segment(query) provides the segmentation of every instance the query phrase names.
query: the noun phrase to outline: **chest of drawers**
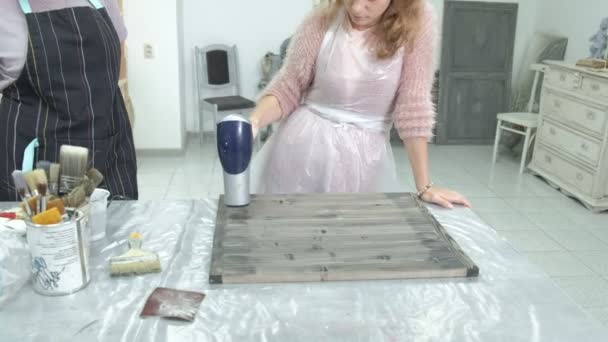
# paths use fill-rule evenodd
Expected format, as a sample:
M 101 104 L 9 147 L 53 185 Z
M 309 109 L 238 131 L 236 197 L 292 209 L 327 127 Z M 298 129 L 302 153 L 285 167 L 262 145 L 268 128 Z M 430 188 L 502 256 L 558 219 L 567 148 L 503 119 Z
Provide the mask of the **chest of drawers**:
M 545 62 L 549 67 L 545 75 L 541 95 L 538 134 L 530 169 L 566 194 L 578 199 L 593 211 L 608 211 L 608 72 L 596 72 L 561 62 L 550 62 Z

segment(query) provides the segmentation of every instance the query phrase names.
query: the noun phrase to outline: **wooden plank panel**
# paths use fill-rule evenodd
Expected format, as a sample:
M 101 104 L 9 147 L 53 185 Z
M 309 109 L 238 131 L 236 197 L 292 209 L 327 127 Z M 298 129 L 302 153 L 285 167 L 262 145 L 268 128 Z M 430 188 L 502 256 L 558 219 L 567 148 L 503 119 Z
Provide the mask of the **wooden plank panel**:
M 396 194 L 307 194 L 285 195 L 255 195 L 247 208 L 226 208 L 221 196 L 218 210 L 210 275 L 210 283 L 238 283 L 386 279 L 440 277 L 458 277 L 477 276 L 478 269 L 412 193 Z

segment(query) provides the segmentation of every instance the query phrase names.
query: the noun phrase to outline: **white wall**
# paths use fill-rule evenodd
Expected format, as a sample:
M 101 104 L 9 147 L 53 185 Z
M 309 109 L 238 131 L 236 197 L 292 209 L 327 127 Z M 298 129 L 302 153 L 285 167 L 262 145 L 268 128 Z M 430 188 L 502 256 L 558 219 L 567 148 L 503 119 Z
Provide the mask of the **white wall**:
M 257 84 L 260 77 L 260 63 L 263 56 L 267 51 L 278 52 L 281 42 L 292 33 L 307 13 L 311 10 L 313 1 L 309 0 L 258 0 L 254 1 L 228 0 L 217 1 L 209 0 L 179 0 L 182 2 L 180 12 L 183 28 L 180 29 L 183 48 L 180 47 L 183 79 L 182 85 L 185 104 L 184 112 L 186 129 L 190 131 L 198 131 L 198 109 L 194 91 L 193 48 L 196 44 L 202 46 L 215 43 L 236 44 L 238 48 L 242 90 L 244 96 L 254 99 L 258 93 Z M 514 78 L 524 55 L 529 35 L 536 27 L 538 1 L 552 2 L 557 0 L 488 0 L 492 2 L 519 2 L 519 8 L 514 57 Z M 429 0 L 437 10 L 439 23 L 441 25 L 443 14 L 444 0 Z M 206 123 L 206 128 L 210 129 L 210 123 Z M 168 23 L 163 23 L 162 27 L 167 27 Z M 131 0 L 136 3 L 144 0 Z M 559 0 L 565 2 L 569 0 Z
M 278 53 L 281 43 L 294 32 L 297 26 L 311 10 L 313 6 L 313 0 L 257 0 L 253 1 L 245 0 L 183 0 L 183 24 L 184 52 L 181 60 L 184 66 L 185 74 L 185 90 L 187 130 L 192 131 L 198 131 L 198 113 L 194 90 L 195 81 L 193 66 L 193 48 L 197 45 L 202 46 L 221 43 L 229 45 L 237 44 L 241 81 L 241 89 L 244 96 L 254 99 L 258 93 L 257 85 L 261 77 L 260 64 L 263 57 L 268 51 Z M 206 129 L 211 128 L 210 124 L 206 124 Z
M 180 91 L 180 73 L 179 66 L 180 60 L 178 32 L 178 7 L 176 1 L 158 0 L 129 0 L 124 2 L 124 15 L 129 34 L 127 38 L 127 59 L 129 90 L 133 103 L 135 115 L 134 135 L 136 149 L 171 150 L 182 149 L 184 137 Z M 143 47 L 145 43 L 150 43 L 154 48 L 155 57 L 151 59 L 144 59 L 144 51 Z
M 566 55 L 566 60 L 572 62 L 589 56 L 589 39 L 593 34 L 599 30 L 599 25 L 602 18 L 608 17 L 608 0 L 586 0 L 582 1 L 568 0 L 538 0 L 537 24 L 537 29 L 556 33 L 565 36 L 569 38 L 568 49 Z
M 182 146 L 186 146 L 187 142 L 187 129 L 186 122 L 187 118 L 186 97 L 186 71 L 185 64 L 183 61 L 185 51 L 184 20 L 184 0 L 177 0 L 177 14 L 178 36 L 178 54 L 179 76 L 180 85 L 179 89 L 180 99 L 180 113 L 181 125 L 180 129 L 182 134 Z

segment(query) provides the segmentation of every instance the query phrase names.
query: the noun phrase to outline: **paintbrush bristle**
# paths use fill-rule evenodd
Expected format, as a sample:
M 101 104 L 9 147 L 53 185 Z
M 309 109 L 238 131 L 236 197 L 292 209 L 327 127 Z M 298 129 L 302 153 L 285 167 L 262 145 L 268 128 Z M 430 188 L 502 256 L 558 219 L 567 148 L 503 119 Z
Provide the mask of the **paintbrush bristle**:
M 87 194 L 87 196 L 90 196 L 93 192 L 102 182 L 104 178 L 100 171 L 94 168 L 92 168 L 87 171 L 87 176 L 88 180 L 85 191 Z
M 39 183 L 38 185 L 37 183 L 37 189 L 40 196 L 44 197 L 47 195 L 48 185 L 43 183 Z
M 92 168 L 87 171 L 87 175 L 92 182 L 97 186 L 103 181 L 104 177 L 99 170 L 95 169 L 96 168 Z
M 31 172 L 33 173 L 36 186 L 39 184 L 44 184 L 45 186 L 48 185 L 48 181 L 47 176 L 44 170 L 42 169 L 37 169 Z
M 36 183 L 36 175 L 33 171 L 29 171 L 23 174 L 24 178 L 25 181 L 29 189 L 30 193 L 34 196 L 37 194 Z
M 63 145 L 60 149 L 60 159 L 61 171 L 59 184 L 60 192 L 63 193 L 68 193 L 79 183 L 87 171 L 89 150 L 87 148 L 67 145 Z
M 86 198 L 86 194 L 84 188 L 84 186 L 79 186 L 75 188 L 69 193 L 69 194 L 64 197 L 63 196 L 64 202 L 66 207 L 77 208 L 78 208 L 85 202 Z
M 47 178 L 48 179 L 50 175 L 50 170 L 51 162 L 49 161 L 43 161 L 45 160 L 37 162 L 36 167 L 36 169 L 41 169 L 45 171 Z
M 24 174 L 23 172 L 19 170 L 15 170 L 12 174 L 13 179 L 16 190 L 19 192 L 22 197 L 22 198 L 27 195 L 29 195 L 28 185 L 25 179 Z M 23 195 L 21 195 L 22 190 L 23 191 Z

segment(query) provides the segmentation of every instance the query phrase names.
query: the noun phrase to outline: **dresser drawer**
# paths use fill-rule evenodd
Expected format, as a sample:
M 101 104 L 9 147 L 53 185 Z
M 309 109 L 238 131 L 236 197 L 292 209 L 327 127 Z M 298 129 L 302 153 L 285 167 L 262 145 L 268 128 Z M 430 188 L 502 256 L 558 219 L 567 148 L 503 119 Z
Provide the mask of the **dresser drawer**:
M 558 88 L 569 90 L 574 90 L 579 88 L 581 83 L 581 75 L 580 73 L 557 68 L 548 70 L 544 79 L 546 83 Z
M 583 103 L 579 99 L 572 98 L 544 87 L 541 99 L 541 112 L 546 116 L 554 118 L 569 125 L 586 130 L 594 134 L 599 138 L 603 138 L 608 120 L 608 108 L 604 108 Z
M 539 129 L 539 142 L 552 146 L 594 166 L 598 166 L 600 158 L 601 145 L 597 142 L 583 136 L 581 136 L 552 122 L 545 120 L 543 120 Z
M 547 173 L 552 175 L 564 182 L 574 187 L 587 195 L 591 195 L 593 187 L 594 175 L 580 167 L 571 163 L 565 159 L 560 157 L 542 145 L 537 145 L 534 154 L 535 164 Z
M 581 89 L 584 94 L 591 97 L 599 98 L 603 100 L 608 99 L 608 83 L 605 79 L 597 78 L 590 76 L 584 75 L 582 79 L 581 85 Z

